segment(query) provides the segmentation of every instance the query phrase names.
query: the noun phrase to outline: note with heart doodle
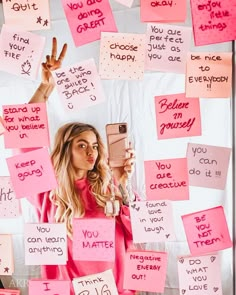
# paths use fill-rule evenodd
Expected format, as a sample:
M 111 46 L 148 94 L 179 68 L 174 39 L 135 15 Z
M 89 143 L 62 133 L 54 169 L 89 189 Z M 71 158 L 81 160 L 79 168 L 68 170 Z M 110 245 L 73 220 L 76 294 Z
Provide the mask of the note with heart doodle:
M 163 201 L 158 201 L 154 200 L 152 201 L 138 201 L 130 203 L 131 225 L 132 227 L 133 239 L 135 243 L 155 242 L 164 241 L 171 241 L 175 240 L 175 236 L 173 223 L 172 218 L 172 209 L 171 202 L 167 200 Z
M 178 268 L 179 282 L 180 294 L 185 295 L 202 295 L 206 294 L 211 295 L 222 295 L 221 277 L 220 262 L 220 257 L 216 254 L 208 254 L 210 255 L 198 256 L 187 256 L 178 258 Z
M 232 242 L 223 206 L 218 206 L 212 208 L 184 215 L 181 216 L 186 234 L 187 239 L 190 251 L 192 255 L 199 255 L 206 254 L 233 247 L 232 246 Z

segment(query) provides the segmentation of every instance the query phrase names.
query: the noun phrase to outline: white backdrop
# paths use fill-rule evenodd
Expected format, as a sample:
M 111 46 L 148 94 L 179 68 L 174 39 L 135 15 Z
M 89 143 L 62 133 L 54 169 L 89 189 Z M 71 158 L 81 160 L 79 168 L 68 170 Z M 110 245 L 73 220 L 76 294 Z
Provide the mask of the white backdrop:
M 200 98 L 200 102 L 202 129 L 202 135 L 198 137 L 158 140 L 156 133 L 154 101 L 154 96 L 166 94 L 181 93 L 185 91 L 185 76 L 180 74 L 157 72 L 145 72 L 144 79 L 140 81 L 108 80 L 102 80 L 106 101 L 101 104 L 70 114 L 66 113 L 61 105 L 55 89 L 47 105 L 51 144 L 53 144 L 54 135 L 58 127 L 69 121 L 79 121 L 93 124 L 98 128 L 105 141 L 105 123 L 128 121 L 130 138 L 136 150 L 137 156 L 136 170 L 132 182 L 134 189 L 138 192 L 142 199 L 145 199 L 145 189 L 144 160 L 151 160 L 177 158 L 186 157 L 187 143 L 199 143 L 218 146 L 231 147 L 231 99 L 208 99 Z M 165 295 L 179 295 L 177 267 L 176 261 L 177 256 L 190 254 L 187 244 L 182 222 L 181 215 L 221 205 L 224 207 L 229 228 L 232 237 L 232 176 L 230 163 L 226 189 L 224 191 L 220 190 L 197 187 L 190 187 L 190 200 L 173 202 L 173 210 L 176 235 L 176 241 L 172 242 L 150 244 L 146 245 L 146 249 L 152 249 L 168 252 L 168 265 Z M 6 288 L 18 287 L 23 294 L 27 294 L 27 278 L 39 277 L 39 266 L 24 266 L 24 250 L 22 236 L 24 222 L 35 221 L 35 211 L 26 199 L 22 199 L 22 217 L 17 219 L 0 220 L 0 233 L 9 233 L 13 234 L 15 264 L 15 271 L 13 277 L 5 276 L 1 278 Z M 68 51 L 63 66 L 71 65 L 92 57 L 93 57 L 98 67 L 99 49 L 99 41 L 75 48 L 60 0 L 57 0 L 50 0 L 52 26 L 50 30 L 44 31 L 37 31 L 37 33 L 46 37 L 46 43 L 44 55 L 50 53 L 52 36 L 57 36 L 59 49 L 64 42 L 68 43 Z M 35 81 L 29 81 L 4 72 L 0 72 L 0 105 L 27 103 L 40 81 L 40 77 Z M 140 22 L 140 12 L 139 1 L 135 1 L 132 8 L 128 8 L 112 0 L 111 5 L 119 33 L 146 33 L 146 24 Z M 222 274 L 223 294 L 232 295 L 232 250 L 228 249 L 220 252 Z M 213 51 L 224 52 L 232 50 L 230 42 L 199 47 L 195 47 L 192 42 L 192 51 Z M 5 159 L 11 155 L 11 151 L 4 149 L 3 139 L 1 135 L 0 140 L 0 175 L 5 176 L 9 175 Z M 178 25 L 191 26 L 191 18 L 188 0 L 188 16 L 186 22 Z M 0 25 L 4 23 L 2 4 L 0 4 Z

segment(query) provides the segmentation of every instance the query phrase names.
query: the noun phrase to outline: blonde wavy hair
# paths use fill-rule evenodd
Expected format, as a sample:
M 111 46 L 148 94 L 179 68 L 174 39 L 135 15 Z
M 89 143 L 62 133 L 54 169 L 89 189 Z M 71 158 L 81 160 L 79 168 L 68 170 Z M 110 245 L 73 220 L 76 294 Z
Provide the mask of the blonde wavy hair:
M 72 140 L 83 132 L 88 131 L 92 131 L 96 135 L 98 146 L 98 156 L 95 164 L 93 170 L 88 171 L 87 178 L 90 184 L 90 190 L 94 196 L 98 206 L 105 207 L 106 201 L 110 196 L 110 175 L 107 163 L 106 151 L 101 138 L 97 130 L 92 125 L 81 123 L 67 123 L 58 129 L 55 138 L 54 148 L 51 155 L 52 162 L 58 183 L 58 188 L 54 190 L 50 193 L 50 198 L 52 202 L 54 202 L 57 207 L 55 218 L 56 222 L 65 222 L 68 234 L 72 237 L 72 221 L 73 217 L 83 217 L 85 212 L 84 203 L 75 187 L 75 179 L 76 181 L 74 170 L 72 163 Z

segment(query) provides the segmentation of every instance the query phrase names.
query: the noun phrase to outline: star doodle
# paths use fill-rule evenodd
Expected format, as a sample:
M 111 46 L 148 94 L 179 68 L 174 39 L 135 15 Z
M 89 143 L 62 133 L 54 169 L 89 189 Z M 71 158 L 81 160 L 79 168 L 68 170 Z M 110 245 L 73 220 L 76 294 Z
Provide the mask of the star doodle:
M 41 25 L 42 19 L 40 15 L 37 19 L 37 22 L 35 23 L 40 23 Z
M 7 267 L 4 268 L 4 273 L 8 272 L 7 273 L 9 272 L 9 268 Z
M 46 19 L 43 24 L 43 26 L 48 26 L 48 20 Z

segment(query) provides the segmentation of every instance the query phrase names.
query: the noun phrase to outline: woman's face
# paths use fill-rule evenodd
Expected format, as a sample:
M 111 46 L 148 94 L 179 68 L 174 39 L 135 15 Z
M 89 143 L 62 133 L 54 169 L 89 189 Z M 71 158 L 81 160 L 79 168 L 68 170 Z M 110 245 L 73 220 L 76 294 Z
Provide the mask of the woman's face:
M 93 169 L 98 156 L 98 145 L 97 138 L 94 132 L 89 130 L 90 131 L 85 131 L 83 132 L 75 138 L 73 139 L 72 144 L 72 164 L 75 170 L 76 176 L 79 179 L 84 178 L 88 175 L 87 174 L 88 171 Z

